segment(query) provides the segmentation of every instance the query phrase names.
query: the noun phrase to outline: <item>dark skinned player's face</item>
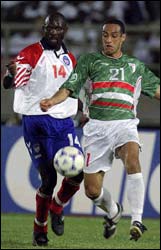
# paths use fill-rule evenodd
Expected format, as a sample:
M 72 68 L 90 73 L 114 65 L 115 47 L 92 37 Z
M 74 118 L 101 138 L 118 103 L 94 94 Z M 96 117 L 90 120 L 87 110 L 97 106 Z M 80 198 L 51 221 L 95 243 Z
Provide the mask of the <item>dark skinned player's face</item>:
M 62 41 L 67 30 L 67 26 L 61 18 L 57 17 L 56 18 L 52 18 L 48 19 L 48 17 L 44 26 L 44 36 L 46 39 L 49 45 L 53 47 L 55 50 L 59 50 L 61 46 L 62 42 Z

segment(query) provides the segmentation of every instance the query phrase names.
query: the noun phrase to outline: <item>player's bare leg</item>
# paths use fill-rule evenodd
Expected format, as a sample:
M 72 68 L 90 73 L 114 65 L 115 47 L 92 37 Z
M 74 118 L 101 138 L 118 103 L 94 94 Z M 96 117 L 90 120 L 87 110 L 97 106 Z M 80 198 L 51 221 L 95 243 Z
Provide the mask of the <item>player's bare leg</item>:
M 107 213 L 107 215 L 103 218 L 105 218 L 104 227 L 104 237 L 107 239 L 115 235 L 116 231 L 116 225 L 119 221 L 121 217 L 123 209 L 121 205 L 117 203 L 114 202 L 112 198 L 110 193 L 103 187 L 103 178 L 105 173 L 101 171 L 97 173 L 89 174 L 85 173 L 84 176 L 84 180 L 85 190 L 87 197 L 91 199 L 95 205 L 99 207 Z
M 134 239 L 136 241 L 140 238 L 145 230 L 147 230 L 145 226 L 142 223 L 142 219 L 144 200 L 144 185 L 143 176 L 141 172 L 141 168 L 139 160 L 139 146 L 137 143 L 133 142 L 129 142 L 124 145 L 116 150 L 116 152 L 118 155 L 122 160 L 125 166 L 127 174 L 127 195 L 129 203 L 131 210 L 131 220 L 130 235 L 130 239 Z

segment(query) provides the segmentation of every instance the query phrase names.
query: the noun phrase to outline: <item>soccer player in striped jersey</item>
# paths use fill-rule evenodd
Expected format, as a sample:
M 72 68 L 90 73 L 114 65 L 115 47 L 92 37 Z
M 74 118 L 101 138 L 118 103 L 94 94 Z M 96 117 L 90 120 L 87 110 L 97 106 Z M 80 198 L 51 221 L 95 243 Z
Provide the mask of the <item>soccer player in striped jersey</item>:
M 137 128 L 139 121 L 136 115 L 136 109 L 139 97 L 141 92 L 150 97 L 160 98 L 160 80 L 142 62 L 135 58 L 127 55 L 122 52 L 122 46 L 126 38 L 125 26 L 122 21 L 113 19 L 106 22 L 103 27 L 102 32 L 102 42 L 103 48 L 101 52 L 84 54 L 80 57 L 74 70 L 67 82 L 63 84 L 58 92 L 50 98 L 48 98 L 40 103 L 42 110 L 46 111 L 59 103 L 63 103 L 68 96 L 77 98 L 81 88 L 88 77 L 91 81 L 92 89 L 92 96 L 89 108 L 89 120 L 83 128 L 84 138 L 84 148 L 86 160 L 86 165 L 84 169 L 84 182 L 86 195 L 93 201 L 95 205 L 103 209 L 107 214 L 105 217 L 104 238 L 109 238 L 115 234 L 116 230 L 116 226 L 121 216 L 123 209 L 121 205 L 113 200 L 108 190 L 103 187 L 103 180 L 105 172 L 111 168 L 114 157 L 119 158 L 123 161 L 127 175 L 127 195 L 131 211 L 130 239 L 137 241 L 146 229 L 142 222 L 142 218 L 144 202 L 144 184 L 142 172 L 139 160 L 139 153 L 140 145 Z
M 43 37 L 40 42 L 28 46 L 21 51 L 14 62 L 9 63 L 7 73 L 4 78 L 3 82 L 4 88 L 15 88 L 14 101 L 14 112 L 22 114 L 22 119 L 25 143 L 27 147 L 34 165 L 38 170 L 40 174 L 42 182 L 36 193 L 36 214 L 34 222 L 33 237 L 33 245 L 47 245 L 48 241 L 47 235 L 48 229 L 48 213 L 50 210 L 52 230 L 59 236 L 64 233 L 64 226 L 63 207 L 79 189 L 83 178 L 83 172 L 75 177 L 63 179 L 62 184 L 56 195 L 52 198 L 53 192 L 57 182 L 57 175 L 52 162 L 55 154 L 60 148 L 71 145 L 76 147 L 81 150 L 80 144 L 76 134 L 73 121 L 71 117 L 76 115 L 78 107 L 78 100 L 70 97 L 64 102 L 55 106 L 45 113 L 41 109 L 39 103 L 43 99 L 54 94 L 68 78 L 76 63 L 76 60 L 72 53 L 67 50 L 63 40 L 68 28 L 67 23 L 63 15 L 59 13 L 53 13 L 46 18 L 43 27 Z

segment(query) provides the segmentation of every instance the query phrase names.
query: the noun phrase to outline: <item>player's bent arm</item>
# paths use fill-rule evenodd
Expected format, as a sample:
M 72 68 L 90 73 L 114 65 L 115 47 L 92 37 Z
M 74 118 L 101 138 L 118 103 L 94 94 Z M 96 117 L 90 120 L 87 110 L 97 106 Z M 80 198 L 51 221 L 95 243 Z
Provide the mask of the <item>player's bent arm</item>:
M 60 90 L 56 92 L 51 98 L 53 105 L 53 106 L 66 100 L 67 98 L 71 93 L 71 91 L 65 88 L 60 88 L 62 89 L 58 89 Z
M 53 106 L 62 102 L 66 100 L 69 95 L 70 95 L 71 91 L 65 88 L 62 88 L 54 94 L 51 98 L 43 99 L 40 103 L 40 108 L 43 109 L 41 110 L 45 112 L 46 111 Z
M 3 80 L 3 86 L 5 89 L 9 89 L 13 87 L 14 85 L 14 76 L 15 76 L 17 71 L 16 68 L 16 63 L 13 61 L 10 62 L 10 63 L 6 65 L 6 66 L 8 70 L 6 71 L 8 71 L 4 77 Z
M 6 75 L 3 79 L 3 86 L 5 89 L 9 89 L 13 87 L 14 85 L 14 77 L 9 75 Z
M 154 97 L 159 100 L 160 100 L 160 85 L 159 85 L 156 92 Z

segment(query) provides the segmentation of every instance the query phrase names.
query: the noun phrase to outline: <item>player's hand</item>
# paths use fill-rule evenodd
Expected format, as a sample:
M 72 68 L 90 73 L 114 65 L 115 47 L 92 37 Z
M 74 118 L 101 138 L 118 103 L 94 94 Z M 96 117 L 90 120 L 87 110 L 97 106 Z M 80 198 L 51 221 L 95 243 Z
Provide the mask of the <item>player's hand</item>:
M 9 74 L 13 75 L 14 77 L 16 75 L 17 71 L 16 67 L 16 63 L 14 61 L 10 61 L 6 66 L 8 70 Z
M 55 105 L 60 103 L 66 100 L 66 99 L 69 95 L 70 94 L 70 90 L 64 88 L 62 89 L 61 89 L 58 91 L 50 98 L 43 99 L 40 103 L 40 107 L 43 112 L 49 111 L 48 110 L 48 109 Z
M 43 99 L 40 103 L 40 107 L 43 112 L 49 111 L 47 110 L 53 106 L 53 103 L 51 98 L 50 98 L 46 99 Z

